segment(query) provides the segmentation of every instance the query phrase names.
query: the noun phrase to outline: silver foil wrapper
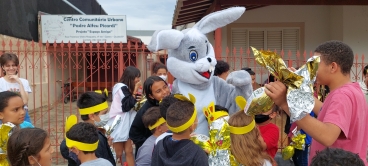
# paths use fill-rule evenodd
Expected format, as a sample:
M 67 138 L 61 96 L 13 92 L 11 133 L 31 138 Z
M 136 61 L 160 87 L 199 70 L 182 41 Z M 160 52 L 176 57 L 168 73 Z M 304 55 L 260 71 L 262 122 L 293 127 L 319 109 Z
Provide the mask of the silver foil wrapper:
M 111 125 L 107 124 L 103 127 L 106 131 L 106 135 L 108 136 L 111 135 L 111 134 L 120 123 L 121 121 L 121 117 L 122 116 L 119 115 L 115 116 L 115 117 Z
M 298 88 L 289 88 L 287 95 L 287 102 L 289 107 L 290 113 L 290 119 L 291 123 L 297 121 L 301 119 L 307 115 L 313 110 L 315 103 L 313 95 L 314 91 L 313 86 L 313 84 L 316 78 L 316 72 L 318 68 L 318 65 L 320 61 L 320 57 L 316 56 L 312 56 L 314 57 L 309 58 L 306 64 L 301 67 L 296 71 L 294 73 L 303 77 L 304 78 L 302 83 L 300 87 Z

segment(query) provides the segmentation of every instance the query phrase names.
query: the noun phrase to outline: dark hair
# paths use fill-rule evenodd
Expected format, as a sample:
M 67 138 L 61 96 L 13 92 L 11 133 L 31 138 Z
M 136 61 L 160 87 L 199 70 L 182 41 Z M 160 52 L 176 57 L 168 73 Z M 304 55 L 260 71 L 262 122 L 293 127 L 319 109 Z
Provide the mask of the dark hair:
M 3 91 L 5 92 L 0 92 L 0 112 L 3 112 L 6 107 L 8 107 L 8 103 L 9 99 L 13 98 L 14 97 L 22 97 L 18 94 L 10 91 Z
M 1 55 L 0 59 L 0 63 L 1 67 L 4 67 L 5 64 L 10 61 L 13 61 L 17 67 L 19 64 L 19 60 L 16 54 L 10 53 L 5 53 Z M 3 71 L 4 76 L 6 74 L 4 70 Z
M 281 113 L 282 110 L 281 107 L 280 107 L 275 104 L 274 104 L 272 108 L 272 114 L 273 112 L 280 113 Z
M 141 74 L 140 70 L 133 66 L 130 66 L 126 67 L 119 81 L 121 83 L 123 83 L 128 86 L 128 87 L 132 94 L 134 91 L 135 85 L 134 81 L 136 77 L 140 77 L 141 75 Z
M 38 128 L 24 128 L 13 132 L 9 139 L 7 143 L 7 154 L 11 165 L 18 166 L 26 166 L 30 165 L 28 158 L 30 156 L 34 156 L 35 158 L 39 158 L 38 153 L 43 149 L 46 139 L 49 137 L 46 131 L 42 129 Z
M 170 105 L 167 111 L 166 118 L 167 124 L 172 127 L 177 127 L 182 125 L 189 121 L 189 120 L 193 114 L 194 110 L 194 104 L 188 101 L 182 101 L 180 100 Z
M 224 61 L 220 60 L 217 60 L 217 63 L 215 67 L 214 74 L 216 76 L 222 75 L 221 74 L 226 72 L 229 71 L 230 68 L 228 63 Z
M 71 140 L 83 143 L 91 144 L 96 143 L 99 139 L 98 135 L 98 131 L 96 127 L 92 124 L 84 122 L 80 122 L 71 127 L 69 131 L 66 132 L 66 137 Z M 85 154 L 90 153 L 94 153 L 95 149 L 94 151 L 81 151 Z
M 363 70 L 363 74 L 365 77 L 366 73 L 367 75 L 368 65 L 366 65 Z
M 340 41 L 328 41 L 324 43 L 323 43 L 316 48 L 314 52 L 322 54 L 321 55 L 321 59 L 322 59 L 327 63 L 325 64 L 330 64 L 333 62 L 338 63 L 336 64 L 340 66 L 342 74 L 346 75 L 350 73 L 352 65 L 353 65 L 354 58 L 354 54 L 351 48 L 346 44 Z
M 163 81 L 167 86 L 167 84 L 161 77 L 157 76 L 151 76 L 147 78 L 143 85 L 143 92 L 146 96 L 148 102 L 149 101 L 151 103 L 156 104 L 157 102 L 157 105 L 159 101 L 156 100 L 149 97 L 149 95 L 152 95 L 152 85 L 156 82 L 158 82 Z
M 313 158 L 311 162 L 310 166 L 345 166 L 349 165 L 360 166 L 364 166 L 364 162 L 363 161 L 359 156 L 359 155 L 342 149 L 336 148 L 327 148 L 325 149 L 317 152 L 315 156 Z
M 219 105 L 215 105 L 215 112 L 220 111 L 224 111 L 228 113 L 229 112 L 228 109 Z
M 176 94 L 172 94 L 163 98 L 159 105 L 161 117 L 162 116 L 165 120 L 166 118 L 167 111 L 171 104 L 172 105 L 174 103 L 178 101 L 181 101 L 173 96 Z
M 166 69 L 164 70 L 168 71 L 166 66 L 160 62 L 153 62 L 152 67 L 152 73 L 156 73 L 155 74 L 157 73 L 159 69 Z
M 255 75 L 255 72 L 251 70 L 253 69 L 246 67 L 242 68 L 241 70 L 247 71 L 250 75 Z
M 159 107 L 152 107 L 150 108 L 144 113 L 142 117 L 142 121 L 145 127 L 148 128 L 148 127 L 153 125 L 163 116 L 161 116 Z M 152 129 L 151 132 L 154 133 L 155 131 L 155 129 Z
M 86 92 L 79 96 L 77 103 L 77 107 L 80 109 L 88 108 L 105 102 L 106 100 L 107 102 L 107 97 L 105 93 L 100 94 L 95 92 Z M 84 121 L 90 120 L 89 119 L 88 115 L 81 115 L 81 119 Z M 98 115 L 99 113 L 100 112 L 96 112 L 95 115 Z

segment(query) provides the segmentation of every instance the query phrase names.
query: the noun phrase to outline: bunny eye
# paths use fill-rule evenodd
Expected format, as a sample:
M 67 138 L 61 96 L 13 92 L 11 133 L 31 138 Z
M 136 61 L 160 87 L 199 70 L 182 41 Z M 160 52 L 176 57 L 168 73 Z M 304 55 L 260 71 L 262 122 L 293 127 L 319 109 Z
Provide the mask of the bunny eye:
M 197 52 L 195 50 L 191 50 L 189 53 L 189 59 L 194 62 L 197 60 L 198 56 Z

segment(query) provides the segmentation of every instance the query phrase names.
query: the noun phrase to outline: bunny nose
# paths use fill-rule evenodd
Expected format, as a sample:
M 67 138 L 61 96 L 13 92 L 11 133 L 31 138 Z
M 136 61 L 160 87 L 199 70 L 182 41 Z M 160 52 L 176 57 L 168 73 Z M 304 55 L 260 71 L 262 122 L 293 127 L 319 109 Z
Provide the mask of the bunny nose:
M 212 61 L 211 58 L 207 58 L 207 59 L 210 63 Z

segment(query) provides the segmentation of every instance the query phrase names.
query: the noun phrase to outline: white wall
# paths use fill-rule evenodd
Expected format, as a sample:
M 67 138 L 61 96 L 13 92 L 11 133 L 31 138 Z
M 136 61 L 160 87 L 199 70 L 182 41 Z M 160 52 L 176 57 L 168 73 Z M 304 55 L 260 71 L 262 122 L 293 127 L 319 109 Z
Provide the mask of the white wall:
M 343 9 L 343 41 L 352 47 L 354 53 L 361 55 L 363 54 L 368 55 L 368 6 L 344 6 Z

